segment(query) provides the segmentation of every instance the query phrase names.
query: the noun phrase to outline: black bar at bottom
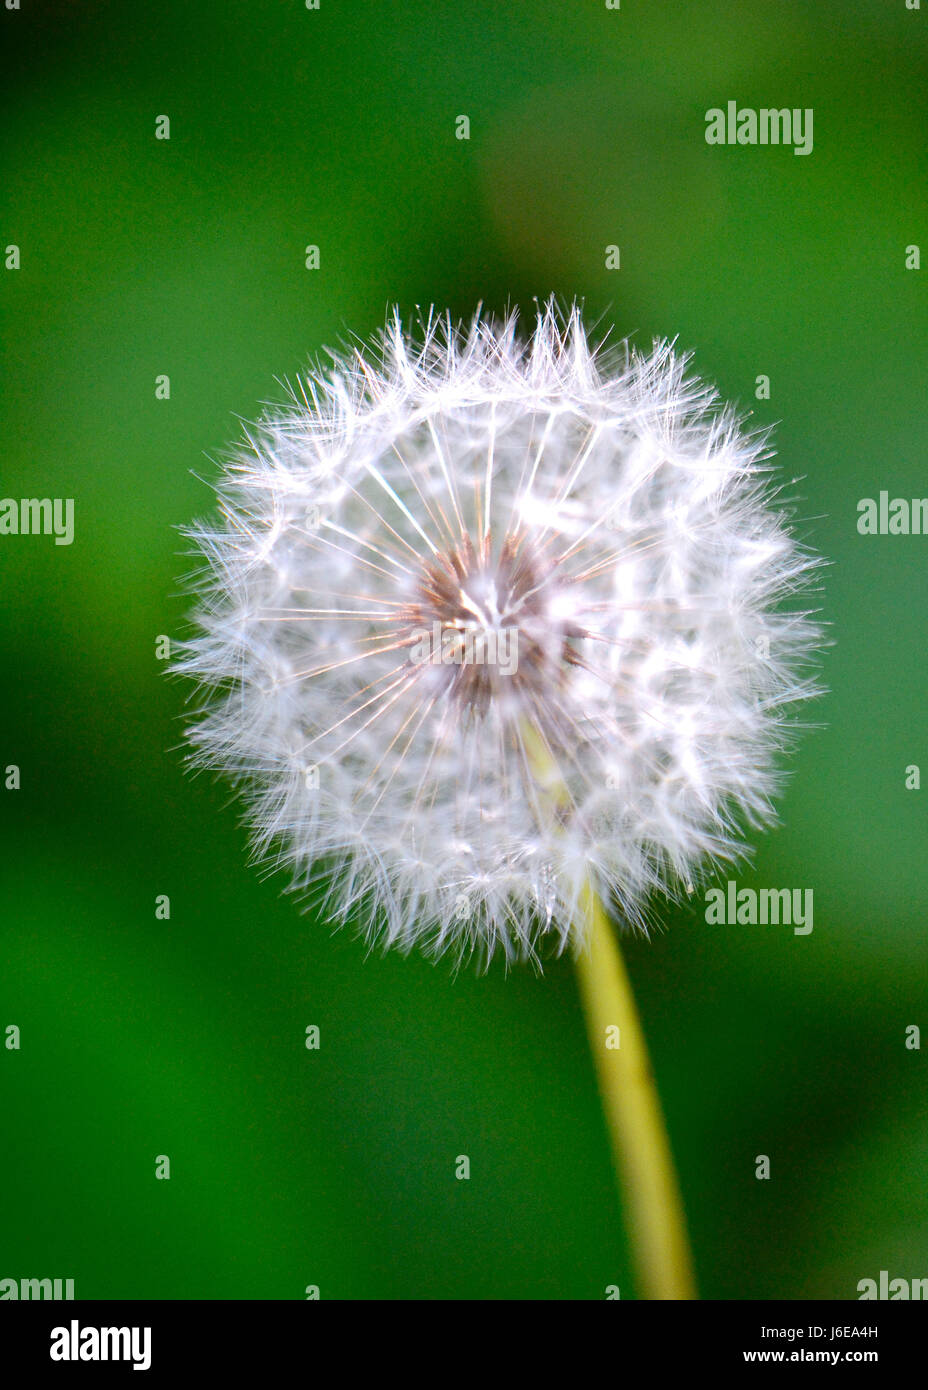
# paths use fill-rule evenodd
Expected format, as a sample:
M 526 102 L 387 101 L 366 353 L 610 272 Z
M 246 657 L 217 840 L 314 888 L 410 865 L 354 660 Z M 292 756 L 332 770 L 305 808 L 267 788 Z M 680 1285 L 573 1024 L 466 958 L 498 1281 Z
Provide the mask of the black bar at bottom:
M 920 1364 L 926 1324 L 921 1305 L 903 1302 L 756 1302 L 642 1303 L 468 1303 L 464 1322 L 459 1304 L 429 1303 L 427 1314 L 421 1304 L 321 1301 L 313 1302 L 145 1302 L 137 1301 L 9 1302 L 0 1311 L 0 1369 L 9 1385 L 58 1382 L 89 1372 L 101 1376 L 141 1373 L 148 1380 L 205 1370 L 213 1383 L 266 1374 L 276 1365 L 275 1383 L 331 1377 L 339 1368 L 356 1376 L 366 1351 L 373 1375 L 404 1375 L 403 1366 L 443 1379 L 451 1367 L 458 1376 L 471 1372 L 482 1381 L 494 1367 L 526 1370 L 556 1350 L 577 1381 L 592 1373 L 591 1352 L 601 1370 L 630 1371 L 642 1360 L 653 1371 L 822 1366 L 838 1371 L 856 1365 L 885 1371 Z M 584 1326 L 578 1342 L 575 1320 Z M 416 1309 L 407 1325 L 406 1307 Z

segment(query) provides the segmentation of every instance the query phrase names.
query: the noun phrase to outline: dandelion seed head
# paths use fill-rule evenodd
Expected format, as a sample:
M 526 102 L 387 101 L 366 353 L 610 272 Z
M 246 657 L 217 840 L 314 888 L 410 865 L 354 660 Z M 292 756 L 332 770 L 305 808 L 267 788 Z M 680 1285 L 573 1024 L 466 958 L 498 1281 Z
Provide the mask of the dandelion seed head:
M 341 354 L 297 383 L 290 401 L 252 426 L 219 481 L 220 519 L 190 529 L 202 559 L 194 632 L 175 667 L 198 680 L 202 696 L 188 733 L 194 762 L 228 772 L 242 786 L 258 855 L 286 867 L 297 890 L 323 889 L 333 919 L 356 920 L 384 945 L 519 959 L 576 942 L 577 898 L 590 877 L 627 923 L 644 926 L 652 892 L 684 897 L 715 863 L 740 856 L 747 830 L 770 823 L 781 776 L 776 755 L 791 743 L 797 704 L 817 693 L 812 666 L 822 633 L 804 604 L 818 561 L 795 538 L 763 433 L 749 433 L 666 341 L 647 352 L 591 344 L 576 306 L 563 313 L 550 301 L 521 338 L 515 316 L 458 326 L 432 313 L 409 330 L 396 312 L 378 341 Z M 557 817 L 548 814 L 528 743 L 542 744 L 562 791 Z

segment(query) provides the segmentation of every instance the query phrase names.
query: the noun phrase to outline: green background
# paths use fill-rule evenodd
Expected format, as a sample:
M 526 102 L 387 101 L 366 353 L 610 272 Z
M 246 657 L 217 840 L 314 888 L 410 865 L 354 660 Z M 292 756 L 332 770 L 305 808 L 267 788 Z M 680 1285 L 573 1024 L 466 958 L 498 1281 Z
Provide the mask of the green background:
M 627 948 L 678 1159 L 705 1297 L 853 1298 L 862 1277 L 928 1277 L 928 1051 L 905 1050 L 905 1027 L 928 1024 L 926 790 L 905 790 L 906 765 L 928 766 L 925 708 L 925 537 L 859 537 L 856 505 L 861 496 L 926 494 L 926 271 L 905 270 L 905 246 L 928 243 L 925 122 L 928 15 L 897 0 L 743 3 L 479 3 L 246 0 L 23 3 L 2 12 L 4 130 L 0 243 L 21 247 L 21 270 L 0 270 L 3 446 L 0 495 L 75 498 L 75 542 L 0 537 L 1 766 L 21 766 L 22 790 L 2 790 L 0 1028 L 20 1026 L 22 1050 L 0 1049 L 0 1277 L 74 1277 L 78 1297 L 299 1298 L 315 1283 L 325 1298 L 601 1298 L 610 1283 L 632 1297 L 631 1269 L 569 960 L 485 975 L 377 953 L 299 913 L 280 876 L 262 880 L 247 864 L 245 835 L 227 786 L 186 774 L 180 749 L 185 691 L 155 658 L 156 636 L 183 631 L 185 547 L 174 528 L 208 512 L 220 450 L 322 346 L 379 327 L 390 304 L 499 309 L 557 291 L 641 342 L 675 334 L 722 393 L 773 423 L 783 469 L 801 478 L 803 532 L 831 561 L 821 602 L 835 642 L 823 664 L 830 695 L 815 708 L 782 803 L 783 827 L 762 838 L 740 885 L 813 888 L 816 928 L 707 926 L 700 904 L 664 913 L 668 931 Z M 813 107 L 815 151 L 706 145 L 705 112 L 726 104 Z M 171 895 L 171 921 L 155 920 L 155 896 Z M 470 1155 L 471 1181 L 454 1180 L 456 1155 Z M 770 1155 L 771 1180 L 755 1180 L 755 1155 Z M 753 399 L 759 373 L 771 376 L 771 400 Z M 321 246 L 321 269 L 304 268 L 306 244 Z M 159 114 L 171 116 L 171 141 L 153 138 Z M 321 1027 L 321 1050 L 305 1050 L 306 1025 Z M 470 115 L 470 142 L 454 139 L 457 115 Z M 171 1157 L 171 1181 L 155 1181 L 158 1154 Z M 157 374 L 170 374 L 171 400 L 155 399 Z M 604 269 L 609 243 L 621 246 L 621 270 Z

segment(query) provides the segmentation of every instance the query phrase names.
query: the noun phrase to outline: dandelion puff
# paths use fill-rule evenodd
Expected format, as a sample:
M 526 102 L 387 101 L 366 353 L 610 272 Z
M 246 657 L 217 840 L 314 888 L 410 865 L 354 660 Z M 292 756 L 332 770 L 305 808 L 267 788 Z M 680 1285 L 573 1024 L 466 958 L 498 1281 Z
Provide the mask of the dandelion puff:
M 743 854 L 745 833 L 770 822 L 781 777 L 777 756 L 792 740 L 798 703 L 817 693 L 813 661 L 822 636 L 806 597 L 819 561 L 797 540 L 764 432 L 749 432 L 667 341 L 650 351 L 590 343 L 576 305 L 564 313 L 550 300 L 522 339 L 515 316 L 458 325 L 432 312 L 411 331 L 395 312 L 376 344 L 345 352 L 297 383 L 289 402 L 250 427 L 219 481 L 220 519 L 189 530 L 206 565 L 197 582 L 196 630 L 174 667 L 201 682 L 202 697 L 188 735 L 195 763 L 229 772 L 244 792 L 257 855 L 288 870 L 299 891 L 323 883 L 333 920 L 359 920 L 384 945 L 515 959 L 582 944 L 581 896 L 589 882 L 626 923 L 644 929 L 653 893 L 679 898 L 716 864 Z M 546 813 L 534 738 L 560 780 L 556 814 Z

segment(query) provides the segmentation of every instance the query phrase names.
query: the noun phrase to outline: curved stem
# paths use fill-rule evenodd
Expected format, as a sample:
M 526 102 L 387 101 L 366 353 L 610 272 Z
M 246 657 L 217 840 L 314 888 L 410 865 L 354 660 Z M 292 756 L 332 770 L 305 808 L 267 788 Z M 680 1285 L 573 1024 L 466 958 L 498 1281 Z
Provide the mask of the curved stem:
M 578 980 L 604 1111 L 622 1189 L 628 1229 L 642 1297 L 658 1301 L 697 1298 L 683 1207 L 657 1090 L 635 1002 L 617 940 L 597 892 L 589 880 L 583 885 L 578 902 L 584 944 L 577 958 Z M 535 726 L 526 721 L 520 731 L 523 751 L 537 791 L 539 820 L 556 829 L 570 810 L 570 797 L 551 750 Z
M 682 1202 L 654 1078 L 632 991 L 616 937 L 596 892 L 588 884 L 580 900 L 588 942 L 577 959 L 578 982 L 607 1125 L 625 1196 L 626 1219 L 642 1297 L 657 1300 L 680 1300 L 697 1298 Z

